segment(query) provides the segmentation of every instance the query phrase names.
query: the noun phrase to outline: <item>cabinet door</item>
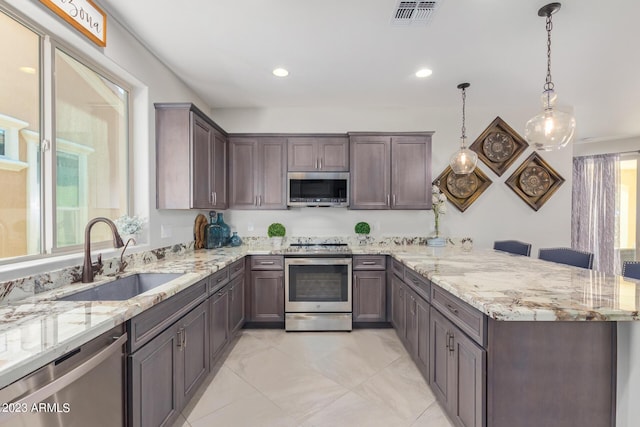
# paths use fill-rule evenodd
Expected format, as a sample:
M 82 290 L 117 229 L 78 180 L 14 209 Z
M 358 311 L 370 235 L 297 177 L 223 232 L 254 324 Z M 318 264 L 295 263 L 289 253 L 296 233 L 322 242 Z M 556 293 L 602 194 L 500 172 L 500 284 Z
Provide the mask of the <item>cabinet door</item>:
M 452 372 L 453 368 L 454 359 L 450 353 L 453 352 L 451 333 L 454 327 L 452 323 L 445 319 L 438 311 L 431 307 L 430 312 L 430 368 L 429 375 L 431 388 L 437 398 L 446 408 L 450 408 L 451 403 L 454 397 L 454 389 L 455 385 Z
M 191 159 L 192 165 L 191 186 L 192 204 L 191 208 L 199 208 L 206 209 L 212 207 L 212 193 L 214 177 L 212 173 L 213 147 L 214 138 L 212 126 L 206 121 L 191 111 L 192 129 Z
M 414 359 L 417 366 L 423 375 L 426 381 L 429 382 L 429 340 L 430 330 L 429 317 L 430 305 L 416 294 L 415 295 L 416 305 L 415 312 L 416 332 L 414 350 Z
M 393 209 L 431 209 L 431 186 L 431 142 L 430 137 L 407 137 L 392 137 L 391 148 L 391 203 Z
M 350 142 L 350 182 L 351 188 L 350 209 L 388 209 L 390 205 L 390 171 L 391 137 L 368 137 L 362 136 L 352 138 Z
M 404 338 L 407 349 L 412 358 L 415 358 L 417 341 L 417 322 L 416 307 L 417 303 L 415 295 L 408 287 L 405 287 L 405 333 Z
M 244 273 L 233 280 L 229 285 L 229 290 L 230 310 L 229 308 L 230 321 L 229 325 L 230 331 L 230 335 L 242 327 L 245 318 L 244 309 L 245 300 L 244 293 Z
M 391 322 L 399 337 L 404 340 L 406 331 L 405 318 L 405 296 L 406 298 L 405 286 L 397 276 L 392 275 L 391 282 Z
M 259 170 L 257 184 L 257 194 L 258 198 L 257 205 L 258 209 L 287 209 L 286 190 L 286 169 L 287 161 L 286 140 L 283 138 L 259 138 L 259 145 L 260 149 Z
M 180 410 L 179 404 L 180 400 L 175 385 L 180 381 L 177 375 L 179 359 L 177 327 L 171 326 L 139 350 L 129 357 L 129 363 L 131 379 L 129 394 L 129 418 L 131 427 L 154 427 L 171 425 L 178 415 Z
M 386 271 L 356 271 L 353 275 L 353 322 L 382 322 L 386 321 Z
M 259 166 L 257 149 L 258 145 L 256 138 L 230 138 L 229 145 L 229 174 L 230 178 L 229 187 L 229 204 L 231 208 L 242 209 L 253 209 L 257 208 L 257 182 L 259 174 L 258 167 Z
M 251 303 L 252 311 L 251 320 L 258 322 L 276 322 L 284 321 L 284 271 L 252 271 L 251 276 Z
M 211 167 L 212 185 L 211 191 L 213 192 L 212 197 L 212 207 L 216 209 L 226 209 L 228 206 L 227 163 L 228 143 L 226 137 L 220 132 L 214 129 L 214 137 L 212 151 Z
M 211 320 L 210 331 L 210 355 L 212 362 L 213 362 L 227 342 L 229 335 L 229 297 L 227 287 L 220 290 L 210 298 L 210 316 Z
M 318 169 L 322 171 L 349 171 L 349 142 L 347 138 L 319 138 L 319 144 L 317 145 Z
M 288 138 L 287 142 L 288 160 L 287 158 L 288 170 L 290 172 L 317 171 L 319 162 L 317 148 L 316 138 L 310 137 L 297 137 L 293 138 Z
M 485 389 L 485 381 L 486 351 L 476 344 L 455 326 L 453 326 L 454 342 L 454 349 L 452 353 L 454 358 L 453 369 L 451 374 L 454 378 L 455 386 L 455 397 L 451 403 L 450 412 L 454 421 L 461 427 L 484 427 Z
M 179 396 L 181 397 L 180 408 L 190 400 L 209 372 L 210 363 L 209 344 L 209 316 L 208 301 L 204 302 L 184 316 L 179 323 L 178 338 L 180 361 L 180 367 L 178 375 Z

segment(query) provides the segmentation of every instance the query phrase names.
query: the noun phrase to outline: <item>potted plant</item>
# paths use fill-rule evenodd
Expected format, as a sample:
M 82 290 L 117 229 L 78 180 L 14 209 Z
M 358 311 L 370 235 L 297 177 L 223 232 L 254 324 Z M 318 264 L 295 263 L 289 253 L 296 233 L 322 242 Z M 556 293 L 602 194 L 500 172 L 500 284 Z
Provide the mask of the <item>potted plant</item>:
M 371 230 L 370 225 L 366 222 L 358 222 L 355 226 L 354 230 L 358 237 L 360 244 L 365 244 L 368 238 L 368 236 Z
M 269 225 L 267 232 L 268 237 L 271 239 L 274 248 L 281 248 L 283 239 L 286 233 L 286 228 L 280 223 L 273 223 Z
M 127 242 L 132 237 L 135 241 L 143 227 L 144 221 L 141 217 L 135 216 L 123 215 L 115 220 L 114 222 L 123 241 L 123 242 Z

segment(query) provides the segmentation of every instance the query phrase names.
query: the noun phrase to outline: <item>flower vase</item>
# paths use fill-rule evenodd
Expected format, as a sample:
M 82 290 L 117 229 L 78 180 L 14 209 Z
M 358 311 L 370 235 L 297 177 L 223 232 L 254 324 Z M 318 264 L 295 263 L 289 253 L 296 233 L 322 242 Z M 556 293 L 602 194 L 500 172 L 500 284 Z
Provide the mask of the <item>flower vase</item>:
M 427 238 L 427 246 L 437 247 L 441 247 L 446 245 L 446 240 L 444 237 L 440 237 L 439 228 L 439 214 L 436 212 L 434 212 L 435 227 L 434 236 Z

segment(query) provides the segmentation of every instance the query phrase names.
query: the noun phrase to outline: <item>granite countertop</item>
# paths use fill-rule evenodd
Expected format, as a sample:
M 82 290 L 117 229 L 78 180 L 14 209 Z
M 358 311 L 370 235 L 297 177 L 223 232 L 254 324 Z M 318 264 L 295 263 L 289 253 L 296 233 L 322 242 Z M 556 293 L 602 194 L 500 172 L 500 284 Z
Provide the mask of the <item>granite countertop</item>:
M 353 246 L 353 254 L 379 254 L 390 255 L 436 284 L 492 318 L 507 321 L 552 321 L 565 320 L 624 321 L 639 320 L 638 311 L 640 307 L 640 282 L 592 271 L 489 250 L 462 251 L 456 248 L 430 248 L 423 246 Z M 269 254 L 269 248 L 243 247 L 192 251 L 134 268 L 125 274 L 140 272 L 179 272 L 185 275 L 127 301 L 97 302 L 54 301 L 57 297 L 109 281 L 114 278 L 97 278 L 96 282 L 86 285 L 72 284 L 0 307 L 0 388 L 5 386 L 155 305 L 248 254 Z

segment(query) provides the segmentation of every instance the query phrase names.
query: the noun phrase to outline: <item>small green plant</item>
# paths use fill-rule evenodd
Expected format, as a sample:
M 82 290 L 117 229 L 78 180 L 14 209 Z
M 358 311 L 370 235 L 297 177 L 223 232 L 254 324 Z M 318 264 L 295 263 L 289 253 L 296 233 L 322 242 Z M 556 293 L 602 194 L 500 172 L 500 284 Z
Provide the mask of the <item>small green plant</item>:
M 270 237 L 284 237 L 286 232 L 286 229 L 282 224 L 278 223 L 272 223 L 268 228 L 267 233 L 269 238 Z
M 355 233 L 358 234 L 369 234 L 371 229 L 370 230 L 370 225 L 366 222 L 360 222 L 355 225 Z

